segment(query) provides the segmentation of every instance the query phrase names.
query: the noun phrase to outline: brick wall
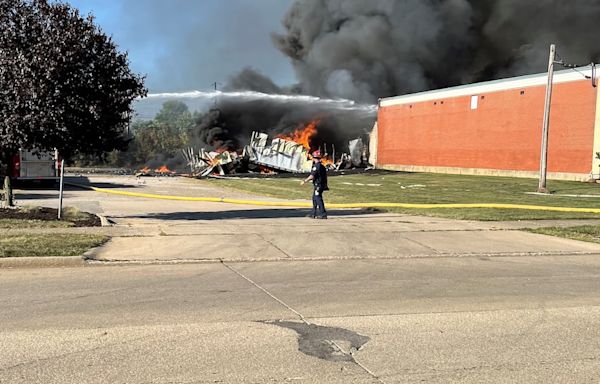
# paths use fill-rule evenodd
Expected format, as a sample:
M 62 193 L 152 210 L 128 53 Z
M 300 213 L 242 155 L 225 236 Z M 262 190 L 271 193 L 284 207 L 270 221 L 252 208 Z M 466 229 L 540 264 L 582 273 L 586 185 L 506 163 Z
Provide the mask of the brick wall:
M 466 96 L 384 107 L 379 109 L 378 124 L 379 130 L 378 165 L 390 165 L 494 169 L 498 170 L 539 171 L 541 136 L 545 91 L 545 87 L 537 86 L 477 95 L 477 109 L 471 109 L 472 97 Z M 589 81 L 583 81 L 555 84 L 552 106 L 548 161 L 548 172 L 554 172 L 586 174 L 591 172 L 596 111 L 596 89 L 592 88 Z

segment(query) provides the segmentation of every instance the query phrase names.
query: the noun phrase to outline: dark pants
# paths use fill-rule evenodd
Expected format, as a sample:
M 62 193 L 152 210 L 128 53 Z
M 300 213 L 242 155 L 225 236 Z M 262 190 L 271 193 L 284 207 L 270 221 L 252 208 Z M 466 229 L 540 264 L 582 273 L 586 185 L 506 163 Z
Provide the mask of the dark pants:
M 323 199 L 323 191 L 315 190 L 313 192 L 313 209 L 312 216 L 315 216 L 326 217 L 327 215 Z

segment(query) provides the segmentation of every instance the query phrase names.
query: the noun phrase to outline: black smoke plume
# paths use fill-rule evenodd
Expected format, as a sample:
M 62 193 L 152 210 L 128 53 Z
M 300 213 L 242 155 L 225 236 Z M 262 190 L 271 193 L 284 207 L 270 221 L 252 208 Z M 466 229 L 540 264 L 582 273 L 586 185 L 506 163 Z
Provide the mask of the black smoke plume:
M 245 68 L 238 74 L 230 79 L 224 90 L 227 91 L 252 91 L 270 94 L 283 94 L 285 93 L 283 89 L 275 84 L 271 79 L 251 68 Z
M 600 33 L 600 0 L 538 0 L 534 1 L 514 0 L 296 0 L 284 20 L 285 34 L 274 35 L 273 40 L 282 52 L 291 58 L 296 71 L 302 92 L 323 97 L 341 97 L 363 102 L 375 102 L 378 98 L 480 81 L 544 71 L 547 65 L 548 48 L 551 43 L 556 43 L 562 58 L 577 63 L 587 63 L 600 57 L 600 47 L 597 43 L 597 37 Z
M 600 57 L 600 46 L 595 38 L 600 35 L 600 0 L 553 1 L 489 0 L 296 0 L 284 20 L 285 34 L 274 35 L 273 39 L 278 48 L 293 61 L 299 83 L 288 88 L 279 87 L 267 77 L 251 69 L 246 69 L 231 79 L 225 89 L 229 91 L 249 91 L 285 95 L 302 94 L 328 98 L 340 98 L 374 104 L 378 98 L 517 75 L 545 71 L 549 43 L 556 43 L 560 54 L 565 60 L 576 63 L 587 63 Z M 275 135 L 288 132 L 319 118 L 318 133 L 314 145 L 318 146 L 327 142 L 345 151 L 348 140 L 370 131 L 376 116 L 374 108 L 341 108 L 329 102 L 307 102 L 301 98 L 282 97 L 250 99 L 243 97 L 222 99 L 217 108 L 204 115 L 195 130 L 194 145 L 238 149 L 248 142 L 252 131 L 263 131 Z
M 338 151 L 346 151 L 347 139 L 359 137 L 371 131 L 375 116 L 375 108 L 368 106 L 353 106 L 350 102 L 334 101 L 322 101 L 312 98 L 289 95 L 271 95 L 267 98 L 260 98 L 260 94 L 249 94 L 245 97 L 225 98 L 218 103 L 217 107 L 202 115 L 193 131 L 192 144 L 197 147 L 215 149 L 222 148 L 230 150 L 238 150 L 248 143 L 253 131 L 269 133 L 272 138 L 282 134 L 288 134 L 307 125 L 313 121 L 318 120 L 317 127 L 318 131 L 310 145 L 315 149 L 325 144 L 330 148 L 334 144 Z

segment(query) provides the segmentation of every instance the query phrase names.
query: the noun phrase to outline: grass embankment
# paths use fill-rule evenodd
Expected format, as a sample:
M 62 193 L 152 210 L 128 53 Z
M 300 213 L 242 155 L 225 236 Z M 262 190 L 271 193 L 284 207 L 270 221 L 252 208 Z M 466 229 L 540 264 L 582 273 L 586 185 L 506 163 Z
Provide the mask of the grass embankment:
M 600 226 L 579 226 L 575 227 L 563 228 L 556 227 L 533 229 L 528 229 L 527 231 L 532 233 L 543 234 L 552 236 L 565 238 L 582 241 L 591 242 L 600 244 Z
M 0 258 L 13 257 L 29 257 L 52 256 L 80 256 L 90 249 L 103 244 L 108 240 L 107 236 L 79 234 L 46 234 L 38 235 L 29 234 L 25 235 L 0 235 Z
M 366 174 L 330 176 L 329 183 L 331 191 L 326 194 L 326 203 L 388 203 L 440 204 L 444 203 L 457 204 L 492 203 L 587 208 L 600 208 L 600 184 L 563 181 L 551 181 L 547 184 L 553 194 L 544 196 L 528 194 L 537 190 L 538 181 L 534 179 L 414 173 L 382 173 L 375 172 Z M 420 215 L 460 219 L 488 221 L 546 219 L 600 219 L 600 214 L 591 213 L 536 211 L 513 209 L 470 208 L 452 209 L 418 209 L 390 208 L 385 211 Z M 310 186 L 300 187 L 299 179 L 220 179 L 207 181 L 214 185 L 265 196 L 289 199 L 310 199 Z

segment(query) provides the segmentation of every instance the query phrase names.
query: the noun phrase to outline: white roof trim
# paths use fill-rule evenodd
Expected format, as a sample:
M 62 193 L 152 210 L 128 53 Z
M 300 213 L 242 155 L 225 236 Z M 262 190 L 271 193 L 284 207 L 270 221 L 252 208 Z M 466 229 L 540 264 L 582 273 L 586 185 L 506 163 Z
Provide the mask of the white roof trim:
M 382 107 L 418 103 L 432 100 L 436 100 L 467 96 L 478 95 L 507 90 L 539 86 L 547 84 L 547 73 L 538 74 L 511 78 L 479 83 L 436 90 L 388 98 L 380 99 L 379 104 Z M 592 76 L 592 71 L 591 67 L 583 67 L 575 71 L 570 69 L 556 72 L 554 76 L 554 83 L 557 84 L 585 80 L 584 76 Z

